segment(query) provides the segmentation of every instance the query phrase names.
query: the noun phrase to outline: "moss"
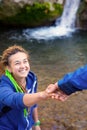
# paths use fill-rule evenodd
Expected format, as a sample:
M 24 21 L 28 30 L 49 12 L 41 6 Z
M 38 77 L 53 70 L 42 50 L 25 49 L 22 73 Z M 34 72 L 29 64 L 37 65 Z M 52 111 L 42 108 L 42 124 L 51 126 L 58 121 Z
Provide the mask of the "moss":
M 83 1 L 80 5 L 79 10 L 78 8 L 78 13 L 80 13 L 85 9 L 86 9 L 87 4 Z
M 62 5 L 57 4 L 53 4 L 54 10 L 50 10 L 50 4 L 46 2 L 47 3 L 37 3 L 37 2 L 32 5 L 32 6 L 27 4 L 22 8 L 20 8 L 20 12 L 15 15 L 16 16 L 7 17 L 3 20 L 5 21 L 6 19 L 6 23 L 13 24 L 23 25 L 30 26 L 37 26 L 43 23 L 48 22 L 61 15 L 63 9 Z
M 63 11 L 63 6 L 59 4 L 54 4 L 55 11 L 59 12 L 57 13 L 61 15 Z

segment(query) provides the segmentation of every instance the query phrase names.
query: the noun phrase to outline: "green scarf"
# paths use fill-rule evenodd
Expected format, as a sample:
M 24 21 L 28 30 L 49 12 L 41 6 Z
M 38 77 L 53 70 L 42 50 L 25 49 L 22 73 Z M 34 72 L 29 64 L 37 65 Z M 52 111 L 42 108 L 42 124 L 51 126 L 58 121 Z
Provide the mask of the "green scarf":
M 6 69 L 5 74 L 10 80 L 13 84 L 16 90 L 16 92 L 20 92 L 23 93 L 23 91 L 19 85 L 17 83 L 10 72 L 7 70 Z M 27 110 L 26 109 L 25 107 L 24 112 L 24 116 L 25 118 L 28 114 Z

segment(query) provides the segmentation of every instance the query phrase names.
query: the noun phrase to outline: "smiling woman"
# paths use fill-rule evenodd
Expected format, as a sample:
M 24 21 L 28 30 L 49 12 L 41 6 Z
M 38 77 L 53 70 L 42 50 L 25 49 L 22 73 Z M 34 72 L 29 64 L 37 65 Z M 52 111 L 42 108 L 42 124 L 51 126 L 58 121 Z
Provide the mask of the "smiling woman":
M 32 72 L 30 71 L 29 56 L 27 52 L 20 46 L 15 45 L 11 47 L 10 47 L 3 52 L 2 56 L 1 61 L 0 60 L 3 70 L 4 74 L 1 76 L 0 81 L 0 129 L 5 130 L 31 130 L 33 125 L 35 128 L 35 130 L 41 130 L 39 124 L 40 126 L 40 122 L 38 125 L 39 118 L 38 120 L 37 104 L 35 104 L 41 100 L 47 99 L 47 98 L 51 96 L 48 94 L 46 90 L 41 92 L 36 93 L 37 89 L 37 80 L 36 75 Z

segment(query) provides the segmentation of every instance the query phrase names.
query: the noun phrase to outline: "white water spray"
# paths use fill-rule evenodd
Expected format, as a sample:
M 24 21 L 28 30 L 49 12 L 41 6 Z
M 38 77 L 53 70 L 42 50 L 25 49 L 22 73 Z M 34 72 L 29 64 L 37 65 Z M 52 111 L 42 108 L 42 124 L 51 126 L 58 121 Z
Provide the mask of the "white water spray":
M 23 36 L 27 38 L 28 39 L 32 38 L 39 39 L 50 39 L 55 37 L 68 36 L 73 32 L 75 31 L 75 23 L 76 15 L 80 2 L 80 0 L 66 0 L 65 7 L 64 5 L 64 10 L 62 16 L 60 20 L 60 25 L 59 22 L 56 22 L 56 26 L 54 28 L 53 26 L 49 27 L 45 27 L 34 29 L 27 29 L 23 31 Z
M 63 13 L 61 18 L 60 25 L 60 26 L 64 27 L 68 28 L 66 27 L 70 28 L 74 28 L 75 26 L 75 22 L 77 10 L 79 6 L 80 2 L 80 0 L 66 0 L 66 2 Z M 56 22 L 56 24 L 57 24 L 57 23 Z

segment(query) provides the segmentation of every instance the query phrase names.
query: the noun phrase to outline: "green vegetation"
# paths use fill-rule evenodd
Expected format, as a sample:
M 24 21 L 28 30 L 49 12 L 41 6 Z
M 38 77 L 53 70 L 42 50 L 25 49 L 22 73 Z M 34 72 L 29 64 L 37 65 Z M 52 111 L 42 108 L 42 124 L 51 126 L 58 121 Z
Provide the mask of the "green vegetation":
M 62 5 L 58 4 L 56 4 L 56 3 L 51 6 L 55 9 L 51 10 L 50 7 L 51 9 L 50 4 L 51 3 L 37 3 L 37 2 L 32 5 L 32 6 L 27 4 L 22 8 L 20 8 L 20 11 L 14 16 L 6 17 L 4 20 L 5 22 L 10 24 L 17 25 L 24 25 L 33 27 L 35 26 L 44 25 L 44 23 L 51 22 L 57 18 L 57 17 L 61 16 L 62 11 L 63 9 Z
M 78 10 L 78 13 L 80 13 L 85 9 L 86 9 L 87 4 L 83 1 L 80 6 Z

